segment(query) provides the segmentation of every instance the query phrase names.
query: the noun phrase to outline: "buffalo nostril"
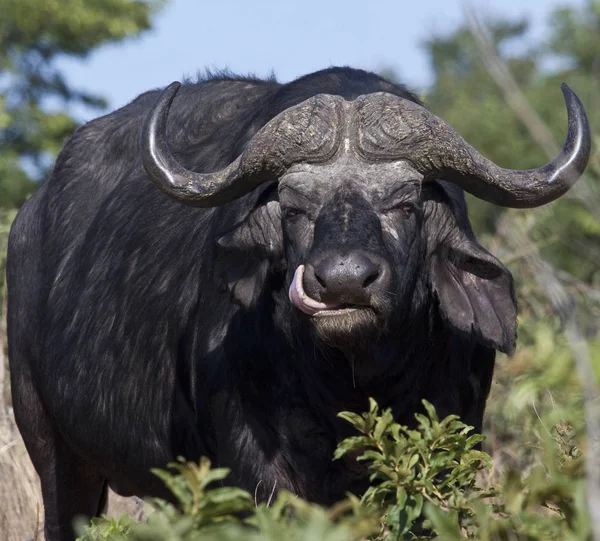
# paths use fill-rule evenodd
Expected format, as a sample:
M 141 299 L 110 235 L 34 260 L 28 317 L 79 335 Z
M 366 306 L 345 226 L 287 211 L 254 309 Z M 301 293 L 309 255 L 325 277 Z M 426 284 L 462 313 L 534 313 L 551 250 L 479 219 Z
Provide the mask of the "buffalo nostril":
M 375 268 L 366 278 L 363 283 L 363 288 L 367 288 L 372 284 L 378 279 L 380 275 L 380 271 L 379 268 Z
M 314 275 L 316 280 L 320 286 L 324 289 L 326 289 L 326 282 L 318 275 L 316 271 L 315 271 Z
M 307 266 L 310 270 L 306 275 L 305 286 L 323 302 L 343 304 L 365 304 L 369 302 L 370 296 L 383 276 L 382 266 L 372 257 L 357 251 L 342 255 L 333 253 L 325 255 L 314 263 Z

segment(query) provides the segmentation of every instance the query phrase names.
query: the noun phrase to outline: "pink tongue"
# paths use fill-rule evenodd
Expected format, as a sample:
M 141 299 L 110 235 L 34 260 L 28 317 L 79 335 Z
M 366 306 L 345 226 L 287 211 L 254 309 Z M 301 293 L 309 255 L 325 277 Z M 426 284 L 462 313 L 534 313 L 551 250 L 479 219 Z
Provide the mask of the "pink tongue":
M 312 315 L 324 310 L 336 309 L 338 306 L 319 302 L 309 297 L 303 289 L 303 283 L 304 265 L 300 265 L 296 270 L 289 291 L 289 297 L 291 301 L 298 309 L 307 314 Z

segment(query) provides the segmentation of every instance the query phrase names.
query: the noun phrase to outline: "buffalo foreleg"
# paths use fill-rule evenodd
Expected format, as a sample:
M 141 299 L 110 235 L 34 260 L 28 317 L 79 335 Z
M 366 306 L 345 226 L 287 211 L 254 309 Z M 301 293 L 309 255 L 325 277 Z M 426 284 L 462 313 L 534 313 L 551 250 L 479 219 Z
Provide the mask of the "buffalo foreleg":
M 93 517 L 103 511 L 106 505 L 107 488 L 104 477 L 87 462 L 76 454 L 59 434 L 45 410 L 25 367 L 21 366 L 22 370 L 15 370 L 12 374 L 12 391 L 15 416 L 26 446 L 35 468 L 40 478 L 45 512 L 45 541 L 72 541 L 75 537 L 73 527 L 73 519 L 78 516 Z

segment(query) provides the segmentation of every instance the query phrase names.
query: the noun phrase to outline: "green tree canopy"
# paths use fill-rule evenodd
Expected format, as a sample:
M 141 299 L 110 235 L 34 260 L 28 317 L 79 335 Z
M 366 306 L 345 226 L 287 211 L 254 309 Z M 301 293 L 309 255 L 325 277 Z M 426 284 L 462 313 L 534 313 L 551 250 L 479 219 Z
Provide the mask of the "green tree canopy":
M 600 125 L 600 109 L 596 106 L 599 96 L 598 75 L 600 71 L 600 3 L 591 1 L 581 8 L 565 7 L 556 10 L 549 16 L 546 41 L 534 44 L 530 38 L 528 23 L 494 20 L 487 23 L 487 34 L 494 53 L 505 67 L 531 109 L 531 113 L 547 133 L 541 136 L 558 150 L 566 134 L 566 112 L 560 86 L 563 81 L 569 84 L 586 105 L 592 130 Z M 538 168 L 549 161 L 548 153 L 552 151 L 540 144 L 540 134 L 533 132 L 522 112 L 510 105 L 511 97 L 490 73 L 490 60 L 469 25 L 465 24 L 449 34 L 432 38 L 425 43 L 434 71 L 434 83 L 427 95 L 427 106 L 454 126 L 463 137 L 485 155 L 503 167 L 518 169 Z M 480 237 L 498 240 L 497 228 L 502 220 L 527 221 L 530 236 L 540 247 L 545 257 L 557 267 L 588 283 L 600 280 L 600 224 L 597 212 L 600 208 L 598 158 L 594 154 L 587 174 L 566 197 L 543 209 L 513 212 L 470 198 L 469 206 L 472 219 Z
M 152 16 L 163 6 L 164 0 L 0 0 L 0 136 L 0 208 L 19 206 L 34 189 L 34 182 L 42 180 L 65 139 L 77 126 L 77 122 L 66 108 L 77 103 L 101 109 L 106 105 L 102 97 L 73 88 L 56 66 L 55 60 L 66 55 L 83 59 L 102 44 L 119 42 L 151 28 Z

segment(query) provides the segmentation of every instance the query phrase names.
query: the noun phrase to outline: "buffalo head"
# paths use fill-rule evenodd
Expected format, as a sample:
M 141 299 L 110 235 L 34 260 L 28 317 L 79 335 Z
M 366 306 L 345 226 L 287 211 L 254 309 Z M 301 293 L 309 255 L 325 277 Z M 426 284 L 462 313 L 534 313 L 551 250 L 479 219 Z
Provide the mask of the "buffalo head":
M 318 95 L 282 112 L 257 132 L 237 159 L 223 170 L 203 174 L 184 169 L 171 154 L 166 138 L 166 125 L 169 108 L 179 86 L 176 82 L 166 89 L 145 122 L 142 137 L 142 160 L 147 173 L 159 188 L 179 202 L 200 207 L 218 206 L 249 193 L 266 181 L 278 182 L 278 191 L 255 209 L 252 232 L 236 231 L 218 241 L 224 246 L 242 243 L 264 251 L 265 261 L 279 259 L 286 271 L 289 297 L 297 316 L 309 323 L 320 340 L 341 347 L 351 336 L 370 339 L 401 328 L 435 297 L 442 318 L 457 332 L 474 336 L 479 342 L 508 353 L 514 349 L 516 318 L 512 278 L 505 267 L 477 243 L 468 221 L 462 189 L 484 200 L 507 207 L 522 208 L 541 206 L 563 195 L 583 173 L 590 154 L 590 134 L 585 111 L 579 99 L 566 85 L 562 85 L 569 117 L 568 136 L 558 157 L 540 169 L 521 171 L 503 169 L 478 153 L 453 128 L 418 104 L 387 93 L 373 93 L 348 102 L 339 96 Z M 249 305 L 258 285 L 240 291 L 237 299 Z M 268 263 L 262 263 L 261 277 L 266 277 Z

